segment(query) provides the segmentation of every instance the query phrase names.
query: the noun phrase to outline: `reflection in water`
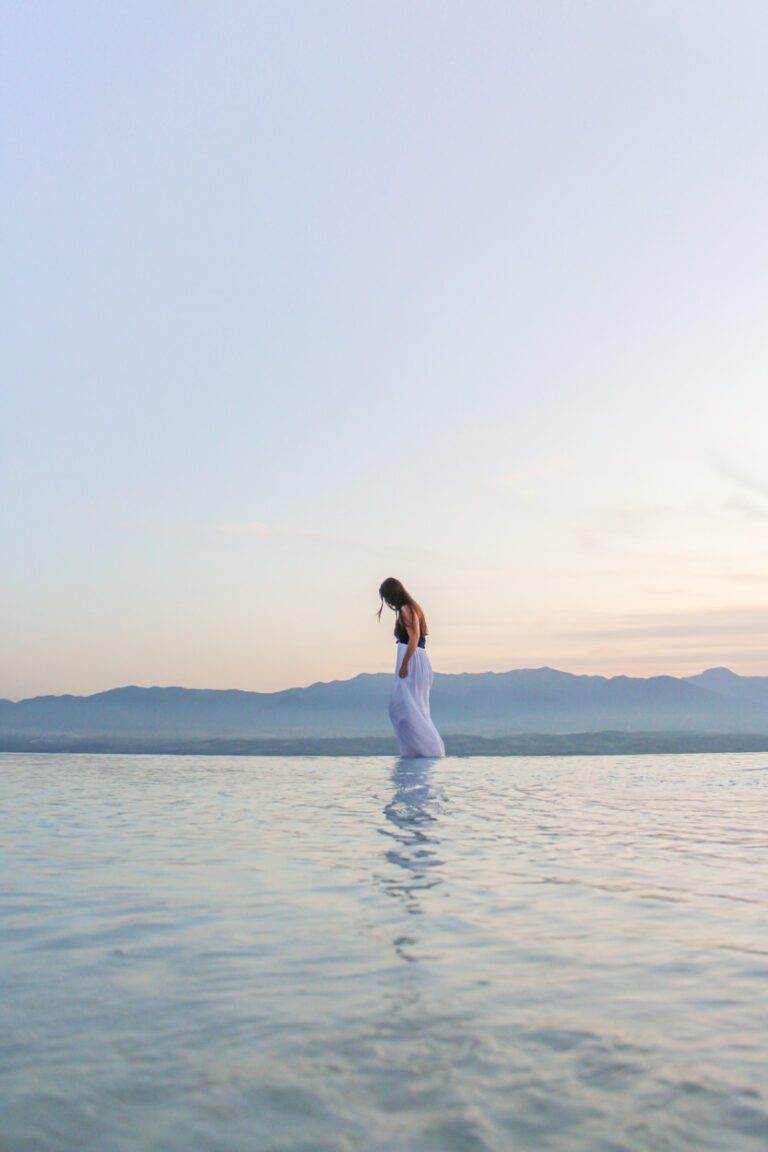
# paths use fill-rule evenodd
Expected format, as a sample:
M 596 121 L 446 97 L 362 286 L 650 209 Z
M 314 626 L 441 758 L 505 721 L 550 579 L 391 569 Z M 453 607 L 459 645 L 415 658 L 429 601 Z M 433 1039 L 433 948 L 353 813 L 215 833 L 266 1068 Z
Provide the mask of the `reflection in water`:
M 383 812 L 389 825 L 381 829 L 383 835 L 390 837 L 393 842 L 385 854 L 388 863 L 398 866 L 405 874 L 389 876 L 384 889 L 405 903 L 407 912 L 416 915 L 424 913 L 419 897 L 422 892 L 438 885 L 441 879 L 434 872 L 443 863 L 438 854 L 440 842 L 436 832 L 442 797 L 432 781 L 432 772 L 437 760 L 400 758 L 395 764 L 391 777 L 395 791 Z M 399 945 L 410 942 L 403 938 L 395 943 L 399 952 Z

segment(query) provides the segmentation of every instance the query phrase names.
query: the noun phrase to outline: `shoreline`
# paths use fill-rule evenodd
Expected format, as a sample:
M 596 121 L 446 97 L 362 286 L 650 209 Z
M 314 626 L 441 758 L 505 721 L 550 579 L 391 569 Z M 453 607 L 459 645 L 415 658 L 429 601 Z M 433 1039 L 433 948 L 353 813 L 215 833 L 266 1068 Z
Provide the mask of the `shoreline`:
M 397 747 L 394 738 L 377 736 L 365 737 L 241 738 L 213 738 L 197 740 L 118 737 L 96 738 L 91 737 L 0 735 L 0 754 L 117 754 L 122 755 L 231 756 L 397 756 Z M 447 756 L 523 757 L 530 756 L 589 756 L 768 752 L 768 734 L 638 732 L 606 731 L 560 734 L 536 733 L 497 737 L 484 737 L 471 734 L 446 734 L 444 738 Z

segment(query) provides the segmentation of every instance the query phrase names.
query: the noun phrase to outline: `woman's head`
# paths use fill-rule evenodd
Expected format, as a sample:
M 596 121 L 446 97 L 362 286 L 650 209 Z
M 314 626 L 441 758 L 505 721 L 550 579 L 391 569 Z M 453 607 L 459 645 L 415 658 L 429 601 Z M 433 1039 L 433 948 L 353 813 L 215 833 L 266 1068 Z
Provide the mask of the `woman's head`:
M 398 579 L 389 576 L 380 585 L 379 592 L 381 604 L 377 614 L 379 619 L 385 603 L 394 611 L 398 611 L 404 606 L 413 604 L 413 599 Z

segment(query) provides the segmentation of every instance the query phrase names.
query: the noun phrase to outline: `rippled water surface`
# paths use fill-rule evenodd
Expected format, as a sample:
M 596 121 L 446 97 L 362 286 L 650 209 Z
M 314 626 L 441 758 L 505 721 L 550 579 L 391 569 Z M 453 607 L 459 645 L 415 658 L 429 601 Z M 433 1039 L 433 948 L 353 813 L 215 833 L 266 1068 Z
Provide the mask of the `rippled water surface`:
M 2 1152 L 161 1150 L 165 1152 L 500 1150 L 764 1150 L 768 1145 L 768 982 L 768 758 L 762 755 L 624 758 L 450 759 L 432 764 L 381 759 L 5 756 L 0 757 L 2 888 L 0 1083 Z

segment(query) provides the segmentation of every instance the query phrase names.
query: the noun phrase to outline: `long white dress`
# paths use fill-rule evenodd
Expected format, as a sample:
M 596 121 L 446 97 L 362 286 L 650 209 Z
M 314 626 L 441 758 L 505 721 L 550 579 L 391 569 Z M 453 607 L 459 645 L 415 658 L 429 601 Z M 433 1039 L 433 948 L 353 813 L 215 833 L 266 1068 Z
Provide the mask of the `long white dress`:
M 433 671 L 425 648 L 416 648 L 409 663 L 407 678 L 401 679 L 398 674 L 407 648 L 406 643 L 398 642 L 396 646 L 396 662 L 389 704 L 389 714 L 398 742 L 401 756 L 407 758 L 441 758 L 445 756 L 444 744 L 430 716 L 429 696 L 433 680 Z

